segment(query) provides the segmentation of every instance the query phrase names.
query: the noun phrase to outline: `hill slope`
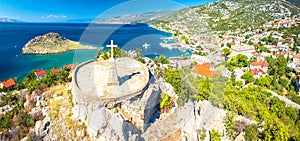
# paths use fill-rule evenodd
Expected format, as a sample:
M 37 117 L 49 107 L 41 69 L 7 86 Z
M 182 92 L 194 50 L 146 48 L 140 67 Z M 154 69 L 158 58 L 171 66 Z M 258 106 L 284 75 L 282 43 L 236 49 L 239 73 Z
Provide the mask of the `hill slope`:
M 284 18 L 291 17 L 300 17 L 300 8 L 289 2 L 282 0 L 256 0 L 223 0 L 218 2 L 217 2 L 195 7 L 188 8 L 180 11 L 174 12 L 165 17 L 161 18 L 159 22 L 152 22 L 151 24 L 157 25 L 163 23 L 162 27 L 163 26 L 168 28 L 175 27 L 171 25 L 183 25 L 191 31 L 197 30 L 197 25 L 201 24 L 206 25 L 215 31 L 224 31 L 241 29 L 242 30 L 246 29 L 252 26 L 256 27 L 260 26 L 267 21 Z
M 238 29 L 244 30 L 250 27 L 258 27 L 267 21 L 291 17 L 300 17 L 300 8 L 295 5 L 299 4 L 298 0 L 291 0 L 287 1 L 283 0 L 221 0 L 221 1 L 210 3 L 204 5 L 192 7 L 177 11 L 171 12 L 150 13 L 139 15 L 140 14 L 132 15 L 127 15 L 116 17 L 102 21 L 106 23 L 133 23 L 142 22 L 149 23 L 155 26 L 161 26 L 167 30 L 176 28 L 185 29 L 189 32 L 201 32 L 202 29 L 207 27 L 215 31 L 225 31 L 232 30 L 236 31 Z

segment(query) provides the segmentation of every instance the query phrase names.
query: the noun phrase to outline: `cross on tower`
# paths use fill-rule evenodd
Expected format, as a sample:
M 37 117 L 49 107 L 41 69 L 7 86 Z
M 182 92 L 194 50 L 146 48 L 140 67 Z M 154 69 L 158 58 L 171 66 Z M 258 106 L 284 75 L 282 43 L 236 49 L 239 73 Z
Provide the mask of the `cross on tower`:
M 109 60 L 108 76 L 108 79 L 107 86 L 118 86 L 119 84 L 117 72 L 116 67 L 115 61 L 113 57 L 113 49 L 118 46 L 113 44 L 113 40 L 111 40 L 111 44 L 106 46 L 111 48 L 111 56 Z
M 118 47 L 118 46 L 113 44 L 113 40 L 111 40 L 111 44 L 106 46 L 111 48 L 111 59 L 113 59 L 113 49 L 114 47 Z

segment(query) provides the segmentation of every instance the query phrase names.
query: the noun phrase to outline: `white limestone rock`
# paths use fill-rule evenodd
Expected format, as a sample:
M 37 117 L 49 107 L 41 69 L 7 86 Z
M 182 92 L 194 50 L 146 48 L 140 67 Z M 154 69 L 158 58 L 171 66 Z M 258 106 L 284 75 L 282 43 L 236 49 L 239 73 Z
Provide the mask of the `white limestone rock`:
M 89 137 L 93 140 L 97 139 L 110 140 L 126 140 L 130 137 L 128 136 L 129 132 L 134 133 L 136 133 L 130 125 L 123 120 L 120 116 L 121 115 L 112 115 L 112 113 L 104 107 L 102 107 L 92 112 L 87 115 L 87 130 Z

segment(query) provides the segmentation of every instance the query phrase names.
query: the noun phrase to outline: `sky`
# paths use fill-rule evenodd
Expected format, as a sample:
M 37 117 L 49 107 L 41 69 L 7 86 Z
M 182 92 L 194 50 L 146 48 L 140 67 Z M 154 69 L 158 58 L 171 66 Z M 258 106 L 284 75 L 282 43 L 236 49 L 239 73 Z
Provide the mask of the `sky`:
M 106 18 L 126 14 L 136 14 L 148 12 L 154 12 L 176 10 L 181 9 L 185 7 L 201 5 L 209 2 L 213 2 L 217 0 L 172 0 L 174 1 L 166 0 L 102 0 L 41 0 L 0 0 L 0 18 L 4 17 L 9 18 L 15 19 L 27 22 L 77 22 L 91 20 L 100 17 Z

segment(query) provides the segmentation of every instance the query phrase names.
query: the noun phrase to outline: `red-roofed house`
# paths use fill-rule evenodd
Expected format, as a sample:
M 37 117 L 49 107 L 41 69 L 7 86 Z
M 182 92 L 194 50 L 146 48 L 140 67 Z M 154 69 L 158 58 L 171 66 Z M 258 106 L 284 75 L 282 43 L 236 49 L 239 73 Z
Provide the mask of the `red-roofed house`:
M 298 64 L 300 64 L 300 54 L 295 54 L 293 57 L 293 63 Z
M 291 58 L 296 54 L 292 51 L 287 51 L 283 53 L 285 54 L 284 57 L 287 58 L 289 58 L 287 57 Z
M 266 74 L 266 72 L 259 68 L 254 68 L 256 69 L 251 69 L 251 72 L 254 76 L 254 78 L 258 78 L 262 76 L 265 76 Z
M 10 79 L 6 80 L 1 83 L 1 88 L 5 87 L 6 88 L 10 90 L 13 90 L 16 83 L 11 77 Z
M 38 79 L 42 78 L 46 75 L 46 71 L 44 70 L 37 70 L 36 72 L 35 70 L 35 75 L 36 75 Z
M 285 54 L 283 53 L 278 53 L 274 55 L 276 56 L 274 57 L 278 58 L 279 56 L 283 56 L 284 58 Z
M 194 72 L 203 76 L 205 76 L 211 78 L 216 75 L 216 71 L 215 73 L 214 68 L 212 64 L 208 63 L 202 63 L 204 64 L 200 64 L 196 65 L 193 71 Z
M 259 53 L 253 53 L 253 57 L 254 57 L 258 60 L 264 60 L 264 57 Z
M 70 64 L 63 66 L 68 69 L 73 69 L 74 68 L 74 64 Z
M 281 27 L 284 27 L 289 28 L 291 25 L 291 23 L 287 21 L 283 21 L 285 22 L 281 22 Z
M 54 73 L 58 73 L 62 70 L 60 69 L 54 69 L 50 71 Z
M 278 47 L 280 46 L 272 46 L 271 48 L 267 48 L 272 52 L 278 52 L 280 48 Z
M 261 61 L 263 60 L 260 61 L 251 63 L 250 68 L 251 70 L 256 69 L 260 69 L 265 72 L 267 72 L 268 68 L 269 65 L 267 61 Z

